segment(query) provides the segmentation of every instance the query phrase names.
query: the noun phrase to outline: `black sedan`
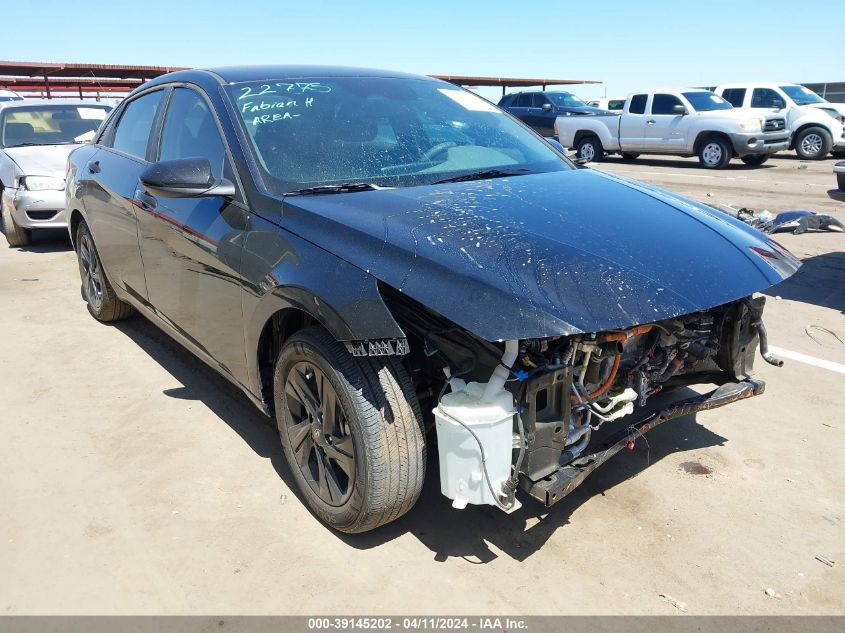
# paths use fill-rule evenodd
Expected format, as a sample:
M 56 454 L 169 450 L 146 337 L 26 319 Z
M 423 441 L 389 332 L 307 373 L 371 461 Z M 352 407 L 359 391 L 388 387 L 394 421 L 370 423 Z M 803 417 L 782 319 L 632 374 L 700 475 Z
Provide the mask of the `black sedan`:
M 101 126 L 93 142 L 72 152 L 67 177 L 67 207 L 87 308 L 98 321 L 114 321 L 139 312 L 236 385 L 278 424 L 282 447 L 304 501 L 320 519 L 341 532 L 363 532 L 397 518 L 413 507 L 424 481 L 427 446 L 438 448 L 441 488 L 457 507 L 478 502 L 513 509 L 519 492 L 551 505 L 573 489 L 591 470 L 657 423 L 761 393 L 763 382 L 748 377 L 758 344 L 769 362 L 761 316 L 764 300 L 751 296 L 793 274 L 799 262 L 769 238 L 716 210 L 636 182 L 577 167 L 530 130 L 486 101 L 449 83 L 419 76 L 353 69 L 272 66 L 183 71 L 156 78 L 134 91 Z M 716 391 L 648 413 L 653 397 L 693 383 L 716 383 Z

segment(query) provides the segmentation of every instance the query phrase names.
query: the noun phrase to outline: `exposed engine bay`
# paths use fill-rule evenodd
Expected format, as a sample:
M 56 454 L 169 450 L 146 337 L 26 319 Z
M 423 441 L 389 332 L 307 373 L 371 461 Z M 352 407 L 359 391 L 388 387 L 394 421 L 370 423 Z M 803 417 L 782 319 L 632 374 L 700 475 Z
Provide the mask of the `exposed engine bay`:
M 746 298 L 704 311 L 623 329 L 551 338 L 492 343 L 479 339 L 405 297 L 388 295 L 389 304 L 411 340 L 410 361 L 423 410 L 432 412 L 437 429 L 442 491 L 460 508 L 469 503 L 489 503 L 510 511 L 519 505 L 514 495 L 518 486 L 550 505 L 572 490 L 592 469 L 625 445 L 624 437 L 631 438 L 668 419 L 761 393 L 765 384 L 750 378 L 758 345 L 765 360 L 776 365 L 783 364 L 768 353 L 765 329 L 761 319 L 765 298 Z M 717 391 L 685 401 L 668 412 L 653 413 L 647 406 L 651 397 L 692 384 L 716 384 Z M 607 455 L 607 440 L 596 440 L 597 432 L 615 425 L 622 440 L 610 444 L 616 448 Z

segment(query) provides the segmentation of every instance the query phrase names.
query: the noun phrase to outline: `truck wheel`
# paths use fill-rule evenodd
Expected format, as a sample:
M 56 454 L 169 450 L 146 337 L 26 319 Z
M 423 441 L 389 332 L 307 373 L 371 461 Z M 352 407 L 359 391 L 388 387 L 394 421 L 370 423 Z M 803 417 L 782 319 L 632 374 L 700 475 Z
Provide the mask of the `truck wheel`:
M 106 276 L 91 234 L 86 222 L 82 220 L 77 229 L 77 255 L 82 284 L 82 289 L 89 313 L 96 319 L 102 322 L 114 322 L 125 318 L 132 314 L 133 308 L 128 304 L 119 299 Z
M 702 142 L 698 153 L 700 164 L 706 168 L 713 169 L 720 169 L 725 167 L 730 161 L 732 153 L 731 147 L 727 141 L 721 137 L 713 136 L 706 139 Z
M 311 511 L 328 526 L 345 533 L 364 532 L 394 520 L 406 513 L 419 497 L 425 474 L 425 443 L 421 414 L 412 381 L 401 362 L 395 357 L 354 357 L 322 327 L 311 327 L 294 334 L 282 347 L 273 373 L 277 423 L 285 456 L 298 488 Z
M 589 136 L 582 139 L 579 142 L 576 149 L 576 156 L 589 162 L 597 162 L 601 161 L 604 155 L 604 151 L 600 140 L 594 136 Z
M 637 159 L 639 156 L 639 154 L 633 153 L 625 153 L 624 151 L 621 155 L 622 159 L 627 161 L 631 161 Z
M 2 213 L 3 231 L 7 240 L 9 247 L 17 247 L 26 246 L 31 243 L 32 234 L 31 230 L 18 226 L 15 222 L 10 212 L 6 209 L 2 209 Z
M 795 150 L 799 157 L 806 160 L 820 160 L 826 158 L 831 149 L 832 143 L 831 135 L 823 127 L 811 127 L 800 131 L 794 141 Z
M 749 166 L 759 166 L 765 163 L 769 159 L 769 155 L 749 155 L 741 158 L 742 162 Z

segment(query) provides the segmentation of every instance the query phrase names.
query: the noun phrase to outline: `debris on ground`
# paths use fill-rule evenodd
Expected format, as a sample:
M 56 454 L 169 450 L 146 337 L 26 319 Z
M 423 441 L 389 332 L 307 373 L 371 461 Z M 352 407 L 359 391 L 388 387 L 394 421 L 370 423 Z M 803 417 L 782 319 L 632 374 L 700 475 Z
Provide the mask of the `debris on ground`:
M 822 344 L 819 340 L 815 338 L 811 332 L 811 330 L 818 330 L 825 333 L 830 335 L 840 342 L 841 344 L 845 345 L 845 340 L 842 339 L 836 332 L 824 327 L 817 325 L 812 325 L 812 324 L 805 327 L 805 334 L 817 343 L 817 344 L 822 345 Z
M 668 595 L 664 594 L 658 594 L 661 598 L 676 608 L 683 612 L 687 612 L 688 608 L 686 603 L 680 601 Z
M 802 234 L 810 230 L 815 231 L 826 231 L 845 232 L 845 225 L 840 221 L 827 214 L 820 214 L 806 210 L 784 211 L 776 216 L 769 227 L 761 229 L 765 232 L 770 233 L 789 231 L 797 235 Z
M 776 591 L 772 588 L 768 588 L 765 590 L 765 594 L 770 597 L 774 598 L 779 597 Z
M 720 202 L 717 209 L 765 233 L 790 232 L 797 235 L 812 231 L 824 231 L 845 232 L 845 225 L 839 220 L 827 214 L 822 214 L 807 210 L 794 210 L 782 212 L 775 216 L 767 210 L 755 211 L 744 207 L 738 208 Z
M 815 560 L 816 560 L 830 567 L 834 567 L 835 561 L 831 560 L 824 556 L 820 554 L 815 556 Z

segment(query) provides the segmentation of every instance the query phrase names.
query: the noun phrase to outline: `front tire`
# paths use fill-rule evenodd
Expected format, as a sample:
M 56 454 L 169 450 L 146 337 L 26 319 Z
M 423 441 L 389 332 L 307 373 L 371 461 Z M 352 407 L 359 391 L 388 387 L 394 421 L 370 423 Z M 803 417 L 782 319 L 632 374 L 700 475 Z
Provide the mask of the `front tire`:
M 3 231 L 7 240 L 9 247 L 20 247 L 27 246 L 31 243 L 32 233 L 30 229 L 23 228 L 16 224 L 12 215 L 5 207 L 2 211 Z
M 276 419 L 285 456 L 298 488 L 311 511 L 324 523 L 341 532 L 358 533 L 374 529 L 403 515 L 414 505 L 421 491 L 425 472 L 425 442 L 421 414 L 411 379 L 400 361 L 393 357 L 354 357 L 321 327 L 312 327 L 296 333 L 283 346 L 276 363 L 274 374 Z
M 576 156 L 581 159 L 591 162 L 600 162 L 604 156 L 603 146 L 598 138 L 594 136 L 589 136 L 580 140 L 576 149 Z
M 749 166 L 755 167 L 764 164 L 769 159 L 769 155 L 748 155 L 741 158 L 742 162 Z
M 795 150 L 798 156 L 805 160 L 821 160 L 827 157 L 832 146 L 832 141 L 831 136 L 828 131 L 821 127 L 811 127 L 800 131 L 795 139 L 794 144 Z
M 77 255 L 82 283 L 82 292 L 87 304 L 88 311 L 94 318 L 102 322 L 114 322 L 125 318 L 131 315 L 133 311 L 132 307 L 118 298 L 105 273 L 91 234 L 86 222 L 82 221 L 78 226 L 76 235 Z
M 698 154 L 700 164 L 704 167 L 710 169 L 721 169 L 727 166 L 730 161 L 732 154 L 732 148 L 726 139 L 718 136 L 710 136 L 701 143 Z

